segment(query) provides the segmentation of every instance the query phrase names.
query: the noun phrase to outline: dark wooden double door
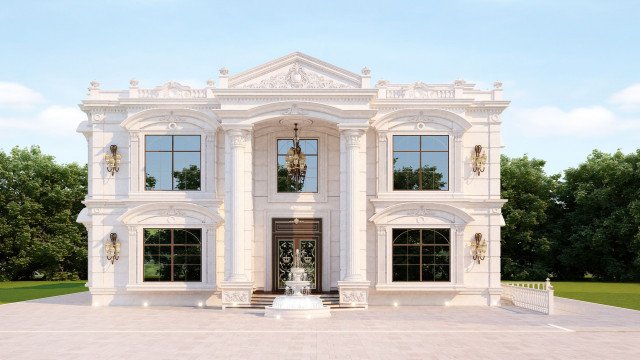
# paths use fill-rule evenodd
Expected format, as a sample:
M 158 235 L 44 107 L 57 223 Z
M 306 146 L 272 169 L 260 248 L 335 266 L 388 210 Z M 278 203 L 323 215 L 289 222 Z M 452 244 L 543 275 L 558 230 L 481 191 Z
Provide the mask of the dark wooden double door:
M 317 292 L 321 292 L 321 285 L 322 229 L 322 219 L 310 218 L 272 218 L 273 280 L 273 291 L 282 293 L 285 289 L 285 283 L 289 278 L 290 269 L 292 268 L 296 251 L 299 251 L 301 259 L 302 266 L 306 271 L 312 291 Z

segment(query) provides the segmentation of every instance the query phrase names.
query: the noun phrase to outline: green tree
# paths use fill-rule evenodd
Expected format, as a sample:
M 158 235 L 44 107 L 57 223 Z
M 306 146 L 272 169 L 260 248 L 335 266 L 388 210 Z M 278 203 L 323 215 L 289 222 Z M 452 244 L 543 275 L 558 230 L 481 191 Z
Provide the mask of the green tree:
M 87 238 L 85 228 L 74 220 L 83 207 L 82 201 L 87 193 L 87 168 L 74 164 L 61 165 L 54 163 L 54 157 L 42 154 L 38 147 L 24 148 L 15 147 L 9 154 L 0 151 L 0 280 L 30 279 L 34 270 L 44 273 L 48 279 L 86 278 L 87 270 Z
M 502 275 L 503 279 L 534 280 L 544 279 L 551 273 L 553 265 L 552 253 L 553 241 L 556 230 L 552 223 L 562 214 L 555 193 L 559 183 L 559 175 L 547 176 L 544 170 L 545 161 L 536 159 L 529 159 L 526 155 L 519 158 L 510 158 L 503 155 L 501 159 L 501 196 L 509 201 L 503 206 L 502 211 L 506 224 L 503 228 L 501 237 Z
M 564 234 L 558 237 L 557 252 L 558 263 L 556 271 L 561 278 L 570 279 L 582 279 L 586 273 L 591 273 L 596 279 L 612 281 L 640 281 L 640 150 L 627 156 L 619 151 L 613 154 L 608 154 L 594 150 L 587 160 L 576 168 L 571 168 L 565 171 L 565 181 L 559 192 L 563 206 L 566 220 L 562 225 Z
M 174 175 L 173 175 L 176 180 L 176 188 L 179 190 L 199 190 L 201 185 L 200 183 L 201 177 L 200 168 L 196 165 L 190 165 L 189 167 L 185 167 L 180 171 L 174 171 Z M 151 185 L 147 179 L 147 186 Z M 153 184 L 155 187 L 155 179 L 153 179 Z

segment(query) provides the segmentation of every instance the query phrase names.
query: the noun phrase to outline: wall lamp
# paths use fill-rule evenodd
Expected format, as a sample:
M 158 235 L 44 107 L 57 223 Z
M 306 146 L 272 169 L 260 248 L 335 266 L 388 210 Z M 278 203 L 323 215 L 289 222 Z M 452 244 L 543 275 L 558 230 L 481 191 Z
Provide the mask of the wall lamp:
M 120 252 L 121 248 L 121 244 L 117 237 L 117 233 L 110 233 L 109 240 L 104 243 L 105 251 L 107 260 L 114 264 L 115 261 L 119 259 Z
M 111 173 L 112 176 L 119 171 L 119 166 L 122 156 L 117 153 L 118 147 L 115 143 L 109 146 L 110 153 L 104 154 L 104 158 L 107 165 L 107 171 Z
M 472 171 L 478 175 L 485 171 L 486 161 L 487 163 L 487 158 L 486 154 L 483 150 L 481 145 L 475 145 L 474 152 L 472 156 Z
M 476 233 L 474 237 L 474 241 L 472 241 L 471 246 L 471 251 L 473 256 L 473 260 L 480 264 L 483 259 L 484 261 L 486 254 L 487 250 L 487 246 L 486 241 L 482 239 L 482 233 Z

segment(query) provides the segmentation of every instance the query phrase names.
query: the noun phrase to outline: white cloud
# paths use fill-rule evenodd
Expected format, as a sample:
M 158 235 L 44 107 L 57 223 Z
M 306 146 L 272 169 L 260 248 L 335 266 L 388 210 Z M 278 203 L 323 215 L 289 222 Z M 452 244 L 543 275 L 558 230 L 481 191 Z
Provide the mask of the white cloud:
M 0 81 L 0 107 L 17 108 L 27 108 L 42 102 L 45 99 L 39 93 L 23 85 L 17 83 Z
M 628 110 L 640 110 L 640 84 L 634 84 L 612 95 L 609 100 L 612 103 L 619 106 L 621 109 Z
M 548 106 L 531 109 L 515 110 L 512 117 L 515 124 L 522 132 L 535 137 L 560 136 L 591 137 L 602 137 L 615 133 L 628 130 L 640 130 L 640 122 L 621 118 L 607 108 L 600 106 L 577 108 L 565 111 L 556 107 Z
M 75 130 L 80 122 L 86 120 L 86 115 L 76 107 L 50 106 L 32 116 L 10 117 L 0 117 L 0 130 L 9 131 L 27 131 L 47 135 L 54 135 L 58 136 L 63 135 L 72 136 L 76 135 Z M 26 136 L 23 132 L 20 136 Z

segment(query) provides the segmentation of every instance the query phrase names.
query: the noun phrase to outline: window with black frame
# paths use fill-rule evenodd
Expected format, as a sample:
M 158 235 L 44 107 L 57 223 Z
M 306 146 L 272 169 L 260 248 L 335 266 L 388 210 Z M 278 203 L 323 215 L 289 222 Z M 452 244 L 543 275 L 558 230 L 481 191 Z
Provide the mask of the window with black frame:
M 449 189 L 449 137 L 446 135 L 393 135 L 393 190 L 436 190 L 445 191 Z
M 450 281 L 450 229 L 393 229 L 392 236 L 392 281 L 397 282 L 441 282 Z
M 199 135 L 147 135 L 145 138 L 145 190 L 162 190 L 169 191 L 174 190 L 178 191 L 183 190 L 201 190 L 201 140 Z
M 202 264 L 201 260 L 202 250 L 202 229 L 171 229 L 149 228 L 144 230 L 143 234 L 144 240 L 143 251 L 144 263 L 144 282 L 197 282 L 201 281 Z
M 277 193 L 318 193 L 318 139 L 300 139 L 299 144 L 303 154 L 305 155 L 307 168 L 305 178 L 302 184 L 293 181 L 288 172 L 286 161 L 286 154 L 293 145 L 293 139 L 277 139 Z

